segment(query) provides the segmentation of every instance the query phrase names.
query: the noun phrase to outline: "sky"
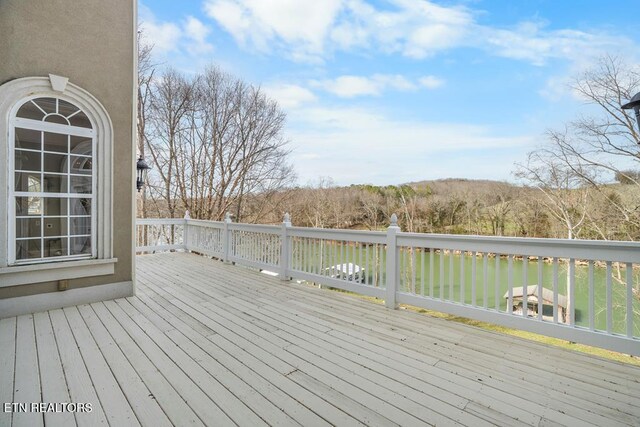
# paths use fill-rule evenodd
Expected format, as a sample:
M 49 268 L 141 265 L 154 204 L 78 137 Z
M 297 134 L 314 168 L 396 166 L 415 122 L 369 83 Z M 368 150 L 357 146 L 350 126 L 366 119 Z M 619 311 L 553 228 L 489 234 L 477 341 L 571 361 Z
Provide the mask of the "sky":
M 545 143 L 546 130 L 562 128 L 567 121 L 595 111 L 570 89 L 571 80 L 593 65 L 602 54 L 618 55 L 631 65 L 640 66 L 640 33 L 637 28 L 640 5 L 636 0 L 469 0 L 453 1 L 395 0 L 147 0 L 139 3 L 139 20 L 146 41 L 154 46 L 154 61 L 193 74 L 213 64 L 249 83 L 259 86 L 288 114 L 285 132 L 299 184 L 316 184 L 320 178 L 331 178 L 337 185 L 366 184 L 385 185 L 444 178 L 488 179 L 513 181 L 514 163 L 525 161 L 526 153 Z

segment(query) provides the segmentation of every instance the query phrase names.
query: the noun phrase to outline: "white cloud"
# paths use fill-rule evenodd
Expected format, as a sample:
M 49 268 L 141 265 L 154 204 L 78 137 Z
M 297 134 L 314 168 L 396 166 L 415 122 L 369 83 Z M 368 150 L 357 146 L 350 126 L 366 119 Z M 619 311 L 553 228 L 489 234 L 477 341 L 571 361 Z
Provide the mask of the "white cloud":
M 446 82 L 444 80 L 432 75 L 426 75 L 428 76 L 424 76 L 419 79 L 419 84 L 424 87 L 428 89 L 436 89 L 443 86 Z
M 184 24 L 184 33 L 191 42 L 187 47 L 194 53 L 205 53 L 213 50 L 213 45 L 206 41 L 211 29 L 205 25 L 199 20 L 192 16 L 188 16 Z
M 153 13 L 150 9 L 143 4 L 139 4 L 139 25 L 142 32 L 142 39 L 144 43 L 153 46 L 153 55 L 161 58 L 170 54 L 174 56 L 178 53 L 186 53 L 186 56 L 201 58 L 203 55 L 213 51 L 214 47 L 208 40 L 211 29 L 201 21 L 192 16 L 188 16 L 180 21 L 173 22 L 169 21 L 160 21 Z
M 345 75 L 332 79 L 311 81 L 312 85 L 323 89 L 337 96 L 345 98 L 350 98 L 358 96 L 377 96 L 382 94 L 385 90 L 392 89 L 402 91 L 406 91 L 417 90 L 423 87 L 430 89 L 434 89 L 442 85 L 444 81 L 434 76 L 425 76 L 414 82 L 401 75 L 375 74 L 369 77 L 363 76 Z
M 262 87 L 267 94 L 278 102 L 280 106 L 286 109 L 298 108 L 304 104 L 307 104 L 316 101 L 316 96 L 310 90 L 298 85 L 290 84 L 273 84 Z
M 273 0 L 269 1 L 257 0 L 206 0 L 204 6 L 206 13 L 215 20 L 236 39 L 239 44 L 246 47 L 251 47 L 263 52 L 270 52 L 276 47 L 284 47 L 294 59 L 307 59 L 323 53 L 326 35 L 342 5 L 342 0 L 325 0 L 313 2 L 305 2 L 297 0 Z
M 529 62 L 536 65 L 543 65 L 551 58 L 565 58 L 575 62 L 591 58 L 607 50 L 617 49 L 623 46 L 632 47 L 632 42 L 627 38 L 594 31 L 578 31 L 571 29 L 549 30 L 539 21 L 522 22 L 510 27 L 493 27 L 479 24 L 476 19 L 481 11 L 459 6 L 441 6 L 426 0 L 391 0 L 389 7 L 381 8 L 360 0 L 327 0 L 311 2 L 292 0 L 204 0 L 206 13 L 234 37 L 241 46 L 266 53 L 283 54 L 290 59 L 308 61 L 322 61 L 338 50 L 366 52 L 371 50 L 421 59 L 448 50 L 461 47 L 471 47 L 483 50 L 490 54 Z
M 545 30 L 545 24 L 540 22 L 524 22 L 517 25 L 512 29 L 498 29 L 486 27 L 478 27 L 477 31 L 479 43 L 495 55 L 518 60 L 523 60 L 539 66 L 545 65 L 551 59 L 562 58 L 578 64 L 591 62 L 594 58 L 608 51 L 624 48 L 631 50 L 632 44 L 630 40 L 623 37 L 594 32 L 577 31 L 568 29 L 556 30 Z
M 349 98 L 352 97 L 366 95 L 379 95 L 382 88 L 379 83 L 370 78 L 359 76 L 341 76 L 333 80 L 326 80 L 315 83 L 329 92 L 341 97 Z
M 151 19 L 140 22 L 140 28 L 142 32 L 144 42 L 153 46 L 155 52 L 161 54 L 176 50 L 182 34 L 181 30 L 175 23 L 167 22 L 157 22 Z
M 294 150 L 292 158 L 302 183 L 320 176 L 331 176 L 340 185 L 356 183 L 393 184 L 429 178 L 454 177 L 508 179 L 514 161 L 522 158 L 527 150 L 534 146 L 537 139 L 529 136 L 494 136 L 489 128 L 458 123 L 434 123 L 394 119 L 375 111 L 355 108 L 326 108 L 315 107 L 299 109 L 290 114 L 291 122 L 297 124 L 287 132 L 293 142 Z M 467 153 L 469 162 L 461 160 L 461 153 Z M 484 161 L 477 159 L 484 155 Z

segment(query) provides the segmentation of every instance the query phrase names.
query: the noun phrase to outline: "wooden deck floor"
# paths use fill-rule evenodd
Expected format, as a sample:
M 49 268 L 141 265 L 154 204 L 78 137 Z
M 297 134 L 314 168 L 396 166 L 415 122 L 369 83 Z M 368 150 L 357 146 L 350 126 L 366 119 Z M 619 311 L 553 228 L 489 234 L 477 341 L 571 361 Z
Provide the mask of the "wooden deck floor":
M 0 320 L 0 402 L 69 402 L 93 404 L 91 413 L 3 413 L 0 409 L 0 425 L 30 426 L 43 425 L 149 425 L 304 425 L 460 425 L 597 425 L 601 426 L 640 425 L 640 369 L 541 345 L 402 310 L 390 311 L 382 306 L 336 292 L 293 283 L 282 283 L 276 278 L 190 254 L 173 253 L 138 257 L 138 289 L 135 297 Z

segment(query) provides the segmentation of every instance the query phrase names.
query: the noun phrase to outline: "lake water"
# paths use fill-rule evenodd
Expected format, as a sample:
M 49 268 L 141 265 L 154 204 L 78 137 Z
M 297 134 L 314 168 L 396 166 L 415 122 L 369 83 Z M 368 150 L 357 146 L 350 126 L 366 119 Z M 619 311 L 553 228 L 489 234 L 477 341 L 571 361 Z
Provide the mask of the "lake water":
M 431 272 L 430 252 L 420 250 L 410 251 L 402 250 L 400 258 L 400 290 L 421 295 L 424 287 L 424 295 L 436 298 L 441 298 L 440 278 L 441 274 L 440 256 L 443 262 L 442 292 L 443 298 L 461 302 L 461 278 L 464 274 L 464 303 L 470 304 L 474 303 L 472 290 L 473 274 L 473 262 L 475 257 L 475 305 L 484 306 L 485 293 L 484 288 L 485 269 L 482 257 L 434 252 L 433 257 L 433 272 Z M 322 243 L 313 245 L 294 247 L 294 265 L 304 266 L 317 265 L 317 269 L 322 270 L 334 265 L 351 262 L 366 269 L 366 282 L 375 286 L 383 286 L 385 279 L 386 254 L 381 245 L 359 246 Z M 495 257 L 489 257 L 486 264 L 487 300 L 489 308 L 495 308 L 496 280 L 497 275 L 498 301 L 501 310 L 506 311 L 507 301 L 503 298 L 509 287 L 509 262 L 507 258 L 500 258 L 497 267 Z M 614 265 L 612 272 L 612 332 L 626 334 L 626 266 L 621 264 L 619 269 Z M 589 292 L 588 265 L 575 264 L 575 319 L 577 325 L 589 327 Z M 607 274 L 605 266 L 594 266 L 594 311 L 595 329 L 606 330 L 606 290 Z M 538 284 L 538 260 L 512 259 L 512 287 L 522 287 L 525 283 L 530 286 Z M 557 292 L 568 297 L 567 287 L 569 263 L 560 261 L 557 266 Z M 542 285 L 553 291 L 554 277 L 554 265 L 550 262 L 542 262 Z M 640 301 L 634 296 L 634 336 L 640 336 Z M 640 268 L 633 269 L 633 282 L 636 289 L 640 281 Z M 433 294 L 429 282 L 433 276 Z M 545 311 L 545 315 L 553 313 Z

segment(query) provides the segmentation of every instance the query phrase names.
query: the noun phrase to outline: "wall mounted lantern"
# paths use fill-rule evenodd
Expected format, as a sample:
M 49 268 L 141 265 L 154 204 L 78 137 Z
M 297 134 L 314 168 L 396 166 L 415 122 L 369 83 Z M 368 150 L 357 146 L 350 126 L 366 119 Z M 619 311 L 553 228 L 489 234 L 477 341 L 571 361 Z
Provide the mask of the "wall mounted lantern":
M 139 193 L 145 183 L 148 170 L 152 168 L 147 164 L 142 156 L 140 156 L 137 162 L 136 168 L 137 170 L 137 174 L 136 187 Z

